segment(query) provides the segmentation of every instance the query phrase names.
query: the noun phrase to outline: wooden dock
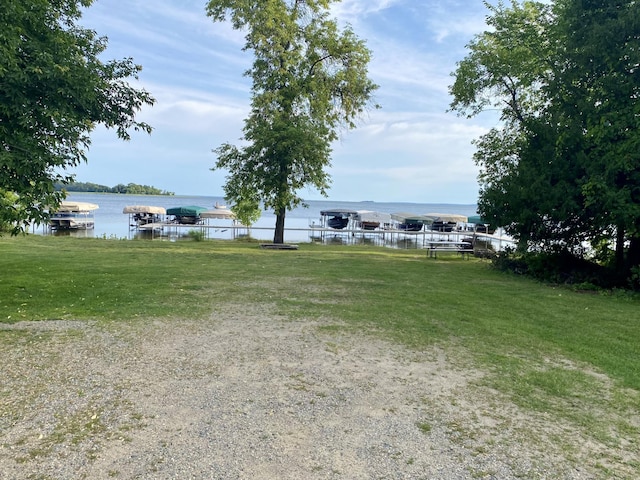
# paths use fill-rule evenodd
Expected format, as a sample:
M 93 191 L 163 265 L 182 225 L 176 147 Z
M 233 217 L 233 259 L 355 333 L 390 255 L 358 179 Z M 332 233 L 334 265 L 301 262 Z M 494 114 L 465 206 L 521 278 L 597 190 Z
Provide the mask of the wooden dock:
M 309 242 L 353 244 L 367 244 L 400 248 L 409 248 L 424 249 L 432 252 L 434 257 L 438 252 L 465 250 L 461 253 L 469 253 L 468 245 L 463 245 L 471 239 L 492 243 L 497 250 L 501 249 L 503 243 L 510 244 L 510 239 L 494 235 L 462 230 L 447 232 L 424 230 L 414 232 L 390 228 L 369 230 L 355 228 L 335 229 L 324 226 L 313 225 L 306 228 L 285 228 L 285 239 L 287 232 L 305 232 Z M 164 238 L 175 239 L 188 235 L 188 232 L 194 230 L 203 232 L 205 238 L 219 238 L 218 233 L 225 233 L 225 237 L 233 239 L 251 236 L 251 231 L 274 231 L 273 227 L 249 227 L 237 224 L 230 225 L 206 224 L 181 224 L 170 222 L 160 222 L 145 225 L 131 231 L 146 232 L 153 238 Z M 269 248 L 270 243 L 264 242 L 259 245 L 263 248 Z

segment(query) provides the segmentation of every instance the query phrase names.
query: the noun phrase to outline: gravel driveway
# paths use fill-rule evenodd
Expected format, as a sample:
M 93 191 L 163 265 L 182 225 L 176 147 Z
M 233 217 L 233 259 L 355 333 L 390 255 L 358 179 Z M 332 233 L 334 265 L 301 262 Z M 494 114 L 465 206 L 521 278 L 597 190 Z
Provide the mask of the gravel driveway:
M 435 347 L 420 353 L 364 335 L 349 334 L 340 329 L 322 328 L 322 322 L 291 321 L 272 314 L 231 306 L 203 321 L 169 320 L 108 324 L 61 321 L 0 325 L 3 370 L 0 391 L 0 479 L 443 479 L 598 478 L 587 465 L 544 439 L 559 435 L 571 439 L 573 431 L 521 412 L 497 393 L 478 385 L 483 373 L 469 368 L 451 352 Z

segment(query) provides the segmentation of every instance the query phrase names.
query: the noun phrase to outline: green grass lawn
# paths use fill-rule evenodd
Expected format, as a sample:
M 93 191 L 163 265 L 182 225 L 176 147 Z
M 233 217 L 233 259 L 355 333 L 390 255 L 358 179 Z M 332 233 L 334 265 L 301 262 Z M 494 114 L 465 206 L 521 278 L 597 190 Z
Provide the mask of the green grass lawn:
M 606 441 L 611 425 L 590 413 L 594 406 L 620 415 L 638 411 L 640 384 L 640 298 L 626 293 L 581 293 L 494 271 L 486 261 L 442 255 L 437 259 L 428 258 L 424 251 L 367 247 L 303 244 L 295 251 L 262 250 L 254 243 L 223 241 L 131 241 L 30 236 L 17 238 L 0 237 L 0 322 L 11 323 L 24 320 L 89 319 L 108 322 L 145 321 L 150 318 L 201 318 L 210 314 L 219 304 L 263 305 L 293 318 L 324 318 L 324 328 L 342 329 L 382 336 L 418 350 L 437 345 L 462 351 L 470 363 L 490 373 L 482 380 L 525 408 L 541 412 L 553 411 L 558 417 L 582 425 Z M 637 416 L 617 425 L 636 446 L 640 436 Z M 604 378 L 608 383 L 608 395 L 602 395 Z

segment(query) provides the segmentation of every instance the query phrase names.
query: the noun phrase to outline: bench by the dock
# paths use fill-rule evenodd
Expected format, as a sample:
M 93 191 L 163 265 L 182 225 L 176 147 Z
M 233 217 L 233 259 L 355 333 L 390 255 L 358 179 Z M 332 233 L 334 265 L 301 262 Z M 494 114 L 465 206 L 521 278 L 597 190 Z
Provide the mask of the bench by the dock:
M 458 253 L 464 257 L 466 255 L 467 257 L 474 252 L 473 246 L 469 243 L 463 242 L 443 242 L 429 242 L 426 247 L 429 257 L 433 258 L 437 258 L 437 253 L 439 252 Z

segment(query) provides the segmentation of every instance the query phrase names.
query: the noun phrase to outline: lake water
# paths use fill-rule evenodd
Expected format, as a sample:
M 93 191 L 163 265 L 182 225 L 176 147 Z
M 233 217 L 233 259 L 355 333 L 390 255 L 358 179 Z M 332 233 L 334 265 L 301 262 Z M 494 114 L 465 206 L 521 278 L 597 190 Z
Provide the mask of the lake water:
M 77 193 L 69 193 L 67 200 L 95 203 L 100 207 L 95 212 L 95 226 L 94 230 L 56 233 L 77 236 L 116 238 L 133 238 L 137 235 L 135 229 L 131 229 L 129 223 L 129 215 L 121 213 L 126 205 L 153 205 L 167 208 L 192 205 L 213 209 L 216 204 L 225 205 L 223 197 L 207 196 L 165 196 Z M 476 205 L 437 204 L 369 202 L 352 202 L 322 200 L 318 201 L 308 201 L 309 208 L 299 207 L 287 213 L 285 224 L 285 242 L 311 242 L 309 227 L 312 222 L 320 224 L 320 211 L 336 209 L 369 210 L 386 213 L 407 212 L 414 214 L 423 214 L 432 212 L 461 214 L 467 216 L 476 215 Z M 259 240 L 272 241 L 276 217 L 271 211 L 264 211 L 260 219 L 252 227 L 250 233 L 251 237 Z M 233 224 L 230 220 L 210 220 L 209 223 L 214 228 L 207 228 L 207 238 L 233 239 L 233 229 L 227 228 Z M 47 233 L 47 228 L 34 229 L 34 233 Z M 182 234 L 186 234 L 190 228 L 182 228 Z

